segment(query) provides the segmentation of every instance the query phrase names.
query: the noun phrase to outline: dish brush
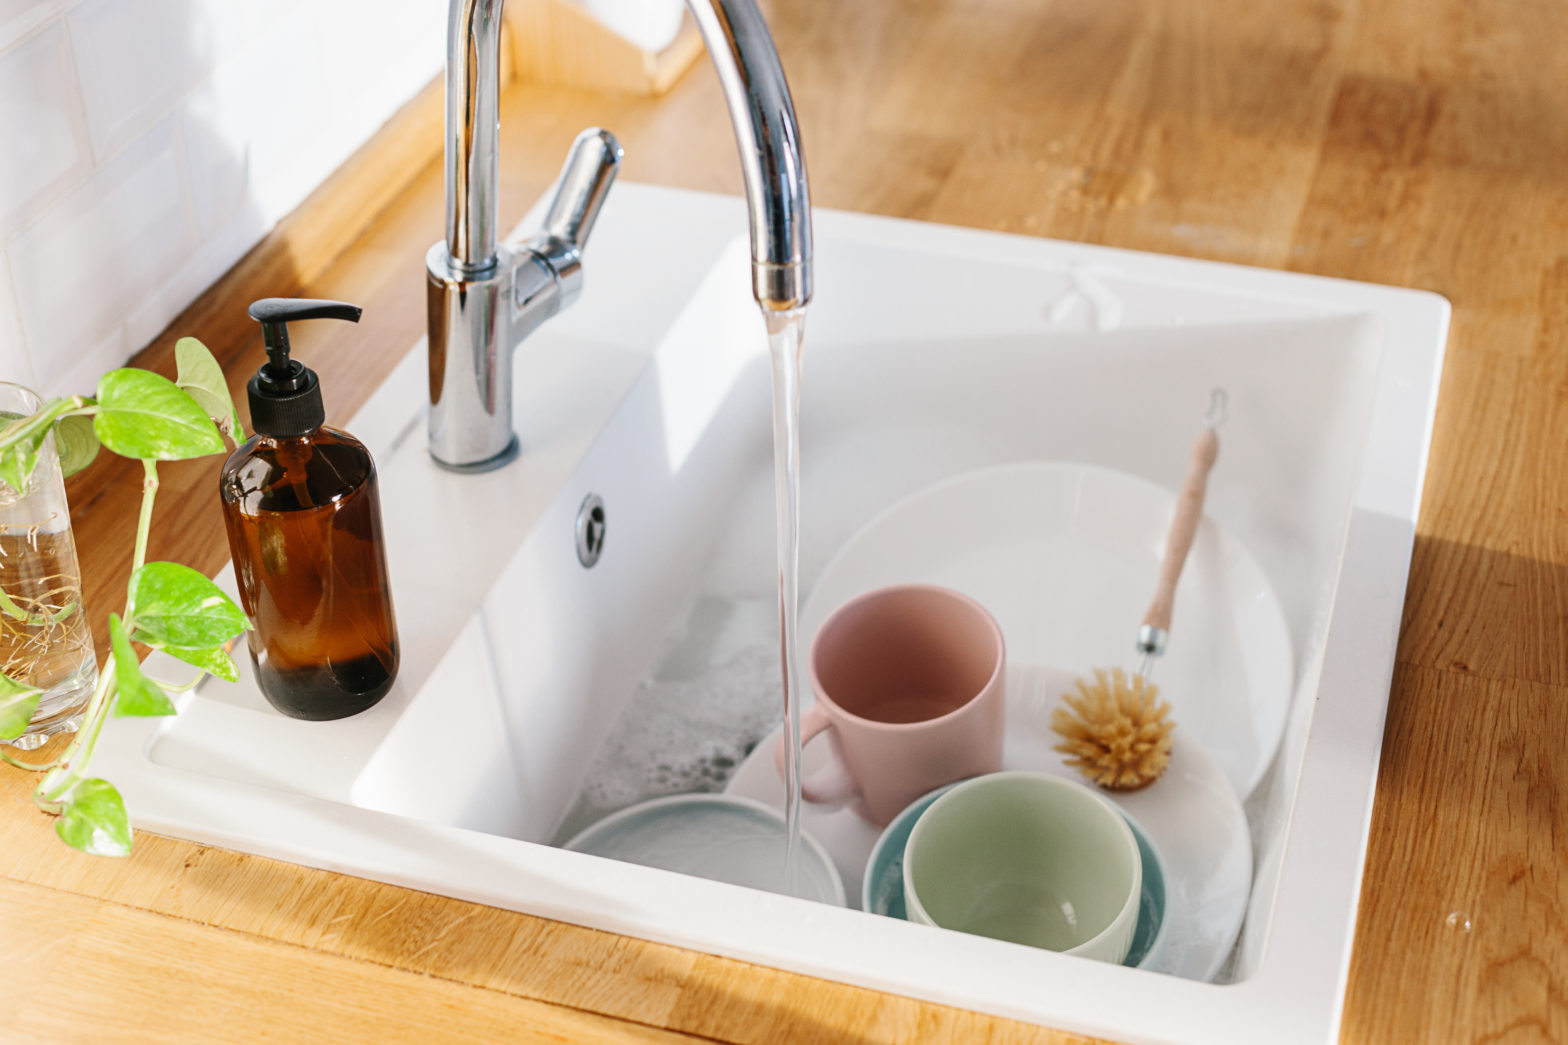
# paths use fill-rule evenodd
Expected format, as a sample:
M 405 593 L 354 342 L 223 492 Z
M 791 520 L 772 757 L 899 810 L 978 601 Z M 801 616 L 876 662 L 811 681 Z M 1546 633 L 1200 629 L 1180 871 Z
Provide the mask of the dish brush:
M 1217 431 L 1225 419 L 1226 399 L 1224 389 L 1215 388 L 1200 432 L 1192 447 L 1188 472 L 1180 491 L 1155 592 L 1138 633 L 1136 647 L 1142 658 L 1138 672 L 1130 677 L 1121 668 L 1095 670 L 1093 680 L 1077 679 L 1074 693 L 1063 694 L 1064 706 L 1052 712 L 1051 728 L 1064 739 L 1054 749 L 1070 756 L 1066 762 L 1096 784 L 1112 791 L 1135 791 L 1150 785 L 1168 768 L 1174 727 L 1169 701 L 1160 700 L 1158 688 L 1151 680 L 1153 663 L 1166 649 L 1174 604 L 1175 590 L 1200 522 L 1208 477 L 1219 452 Z

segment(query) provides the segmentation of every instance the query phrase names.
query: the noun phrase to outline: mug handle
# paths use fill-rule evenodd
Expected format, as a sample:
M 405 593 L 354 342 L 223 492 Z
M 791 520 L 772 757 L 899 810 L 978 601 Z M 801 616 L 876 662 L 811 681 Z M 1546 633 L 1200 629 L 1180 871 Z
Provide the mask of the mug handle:
M 858 788 L 838 754 L 837 744 L 833 744 L 834 753 L 833 766 L 801 781 L 801 794 L 805 801 L 818 804 L 841 804 L 858 796 Z M 819 706 L 813 705 L 804 712 L 801 719 L 801 753 L 815 737 L 832 727 L 832 722 Z M 787 735 L 782 735 L 775 749 L 775 766 L 780 778 L 784 779 Z

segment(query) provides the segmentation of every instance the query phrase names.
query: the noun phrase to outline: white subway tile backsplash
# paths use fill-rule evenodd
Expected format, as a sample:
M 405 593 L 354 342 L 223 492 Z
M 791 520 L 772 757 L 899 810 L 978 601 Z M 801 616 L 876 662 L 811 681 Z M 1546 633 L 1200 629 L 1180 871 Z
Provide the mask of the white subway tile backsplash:
M 128 340 L 134 347 L 150 343 L 178 315 L 247 253 L 271 226 L 255 210 L 244 210 L 202 244 L 168 281 L 128 315 L 126 325 Z M 178 334 L 201 337 L 201 331 L 182 331 Z
M 0 0 L 0 52 L 46 21 L 67 4 L 68 0 Z
M 65 366 L 46 373 L 40 368 L 36 388 L 44 398 L 81 394 L 86 395 L 95 394 L 98 380 L 105 372 L 124 365 L 135 351 L 127 339 L 125 326 L 121 324 L 115 326 L 96 341 L 65 362 Z
M 34 385 L 35 377 L 27 350 L 15 304 L 16 300 L 5 259 L 0 256 L 0 379 L 30 386 Z
M 341 0 L 318 8 L 325 38 L 334 43 L 331 89 L 335 122 L 344 137 L 356 140 L 369 136 L 392 115 L 391 99 L 409 99 L 442 70 L 444 60 L 446 5 L 416 0 Z M 399 55 L 398 61 L 386 61 L 386 55 Z
M 280 0 L 183 0 L 189 7 L 189 18 L 192 36 L 199 41 L 201 51 L 206 57 L 206 68 L 210 69 L 232 60 L 245 49 L 264 22 L 266 12 L 280 5 Z
M 88 345 L 99 341 L 186 263 L 195 242 L 182 194 L 172 117 L 150 131 L 48 211 L 10 244 L 7 250 L 30 354 L 41 381 L 47 383 Z
M 181 137 L 198 235 L 205 237 L 213 234 L 230 222 L 247 205 L 249 184 L 248 142 L 243 121 L 224 117 L 211 88 L 204 86 L 196 91 L 182 106 L 178 115 L 178 131 Z
M 233 47 L 238 34 L 239 16 L 229 4 L 206 0 L 83 0 L 67 17 L 79 67 L 92 142 L 100 161 L 170 110 L 198 78 L 211 68 L 226 47 Z
M 446 3 L 437 0 L 0 0 L 0 378 L 24 378 L 48 394 L 91 391 L 97 377 L 149 341 L 292 210 L 439 71 L 444 53 Z
M 336 166 L 335 162 L 322 171 L 321 160 L 332 151 L 333 100 L 326 89 L 331 60 L 311 6 L 293 8 L 254 39 L 246 52 L 222 66 L 198 92 L 206 95 L 212 127 L 221 128 L 227 147 L 236 149 L 242 141 L 247 164 L 249 202 L 273 223 L 290 211 Z
M 92 160 L 77 93 L 69 46 L 63 28 L 57 23 L 0 57 L 0 158 L 0 237 L 16 229 L 48 200 L 90 169 Z

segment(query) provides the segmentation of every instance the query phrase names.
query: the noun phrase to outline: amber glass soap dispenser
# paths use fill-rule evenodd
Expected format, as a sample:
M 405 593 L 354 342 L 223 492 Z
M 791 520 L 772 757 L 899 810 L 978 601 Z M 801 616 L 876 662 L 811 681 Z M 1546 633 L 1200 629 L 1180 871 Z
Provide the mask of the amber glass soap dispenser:
M 276 709 L 291 717 L 313 720 L 339 719 L 370 708 L 390 690 L 397 672 L 399 653 L 384 545 L 375 466 L 367 449 L 348 433 L 325 426 L 319 377 L 290 356 L 288 321 L 329 317 L 357 322 L 362 309 L 347 303 L 298 299 L 264 299 L 251 304 L 248 314 L 262 324 L 268 360 L 247 385 L 254 434 L 227 459 L 220 477 L 220 491 L 242 605 L 250 621 L 249 646 L 261 689 Z

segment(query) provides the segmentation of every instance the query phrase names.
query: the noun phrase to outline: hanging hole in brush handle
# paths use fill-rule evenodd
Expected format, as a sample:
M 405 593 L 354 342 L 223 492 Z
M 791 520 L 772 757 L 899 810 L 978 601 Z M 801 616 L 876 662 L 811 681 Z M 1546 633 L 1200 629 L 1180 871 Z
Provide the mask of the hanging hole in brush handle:
M 1147 657 L 1160 655 L 1164 650 L 1166 634 L 1171 626 L 1176 587 L 1202 517 L 1208 477 L 1218 455 L 1219 445 L 1215 429 L 1206 425 L 1193 444 L 1186 478 L 1178 495 L 1176 510 L 1168 533 L 1166 550 L 1155 592 L 1142 623 L 1137 649 Z M 1223 392 L 1219 390 L 1217 402 L 1220 412 L 1219 420 L 1223 421 Z
M 1203 419 L 1204 426 L 1213 431 L 1218 431 L 1226 422 L 1228 415 L 1228 394 L 1222 386 L 1216 386 L 1211 391 L 1210 403 Z
M 858 787 L 843 762 L 836 738 L 830 733 L 828 740 L 832 749 L 831 764 L 808 778 L 804 776 L 805 752 L 812 740 L 820 734 L 831 729 L 833 724 L 827 715 L 818 705 L 805 709 L 801 717 L 801 794 L 804 801 L 816 804 L 843 804 L 859 796 Z M 774 762 L 780 779 L 786 778 L 787 729 L 776 745 Z

